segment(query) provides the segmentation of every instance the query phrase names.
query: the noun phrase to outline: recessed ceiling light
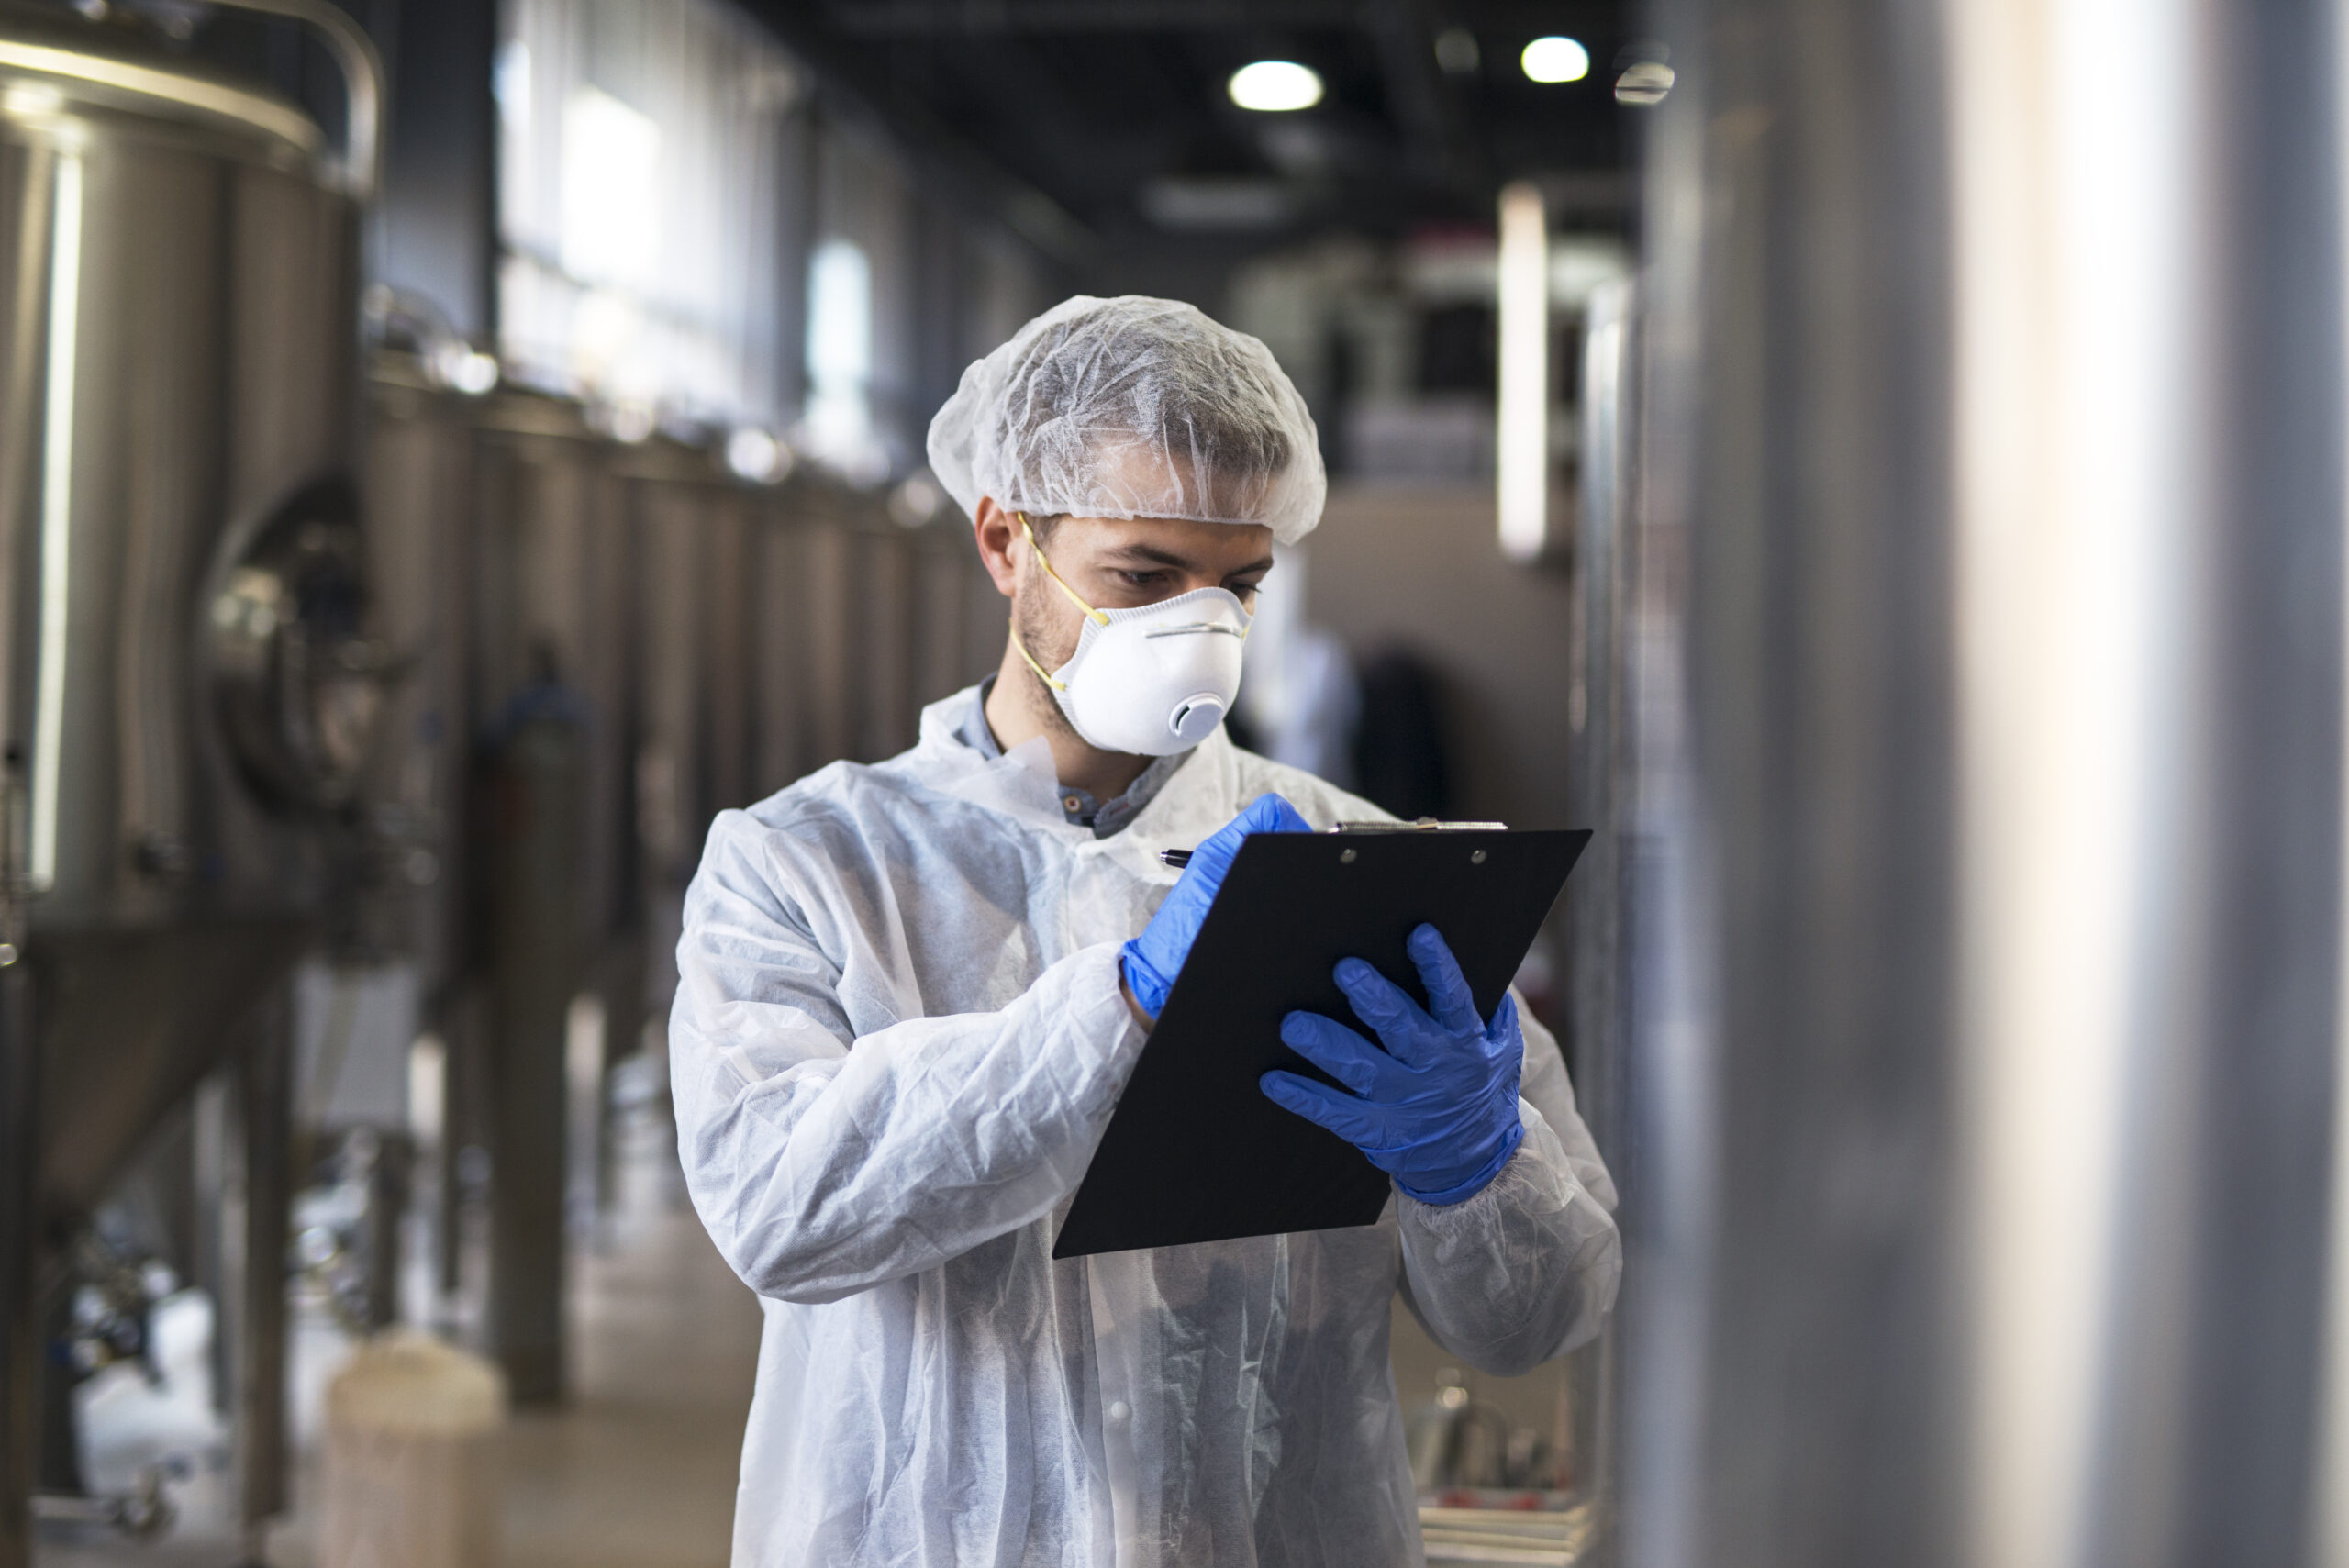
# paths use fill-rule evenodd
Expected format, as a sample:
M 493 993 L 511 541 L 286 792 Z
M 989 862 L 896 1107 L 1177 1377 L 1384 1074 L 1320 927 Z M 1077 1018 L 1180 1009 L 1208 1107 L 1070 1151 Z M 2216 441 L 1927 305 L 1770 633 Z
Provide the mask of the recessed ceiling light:
M 1524 47 L 1521 57 L 1521 66 L 1526 76 L 1533 82 L 1544 83 L 1568 83 L 1582 79 L 1588 73 L 1590 61 L 1586 48 L 1575 39 L 1561 36 L 1548 36 L 1535 39 Z
M 1232 103 L 1244 109 L 1264 112 L 1286 112 L 1312 107 L 1323 97 L 1323 83 L 1318 72 L 1300 63 L 1265 59 L 1244 66 L 1232 74 L 1227 86 Z
M 1480 50 L 1475 35 L 1464 28 L 1453 27 L 1440 32 L 1434 40 L 1434 51 L 1440 67 L 1449 74 L 1473 74 L 1479 69 Z
M 1675 72 L 1671 67 L 1659 61 L 1649 61 L 1631 63 L 1619 77 L 1614 91 L 1618 102 L 1628 106 L 1646 107 L 1660 104 L 1675 83 Z

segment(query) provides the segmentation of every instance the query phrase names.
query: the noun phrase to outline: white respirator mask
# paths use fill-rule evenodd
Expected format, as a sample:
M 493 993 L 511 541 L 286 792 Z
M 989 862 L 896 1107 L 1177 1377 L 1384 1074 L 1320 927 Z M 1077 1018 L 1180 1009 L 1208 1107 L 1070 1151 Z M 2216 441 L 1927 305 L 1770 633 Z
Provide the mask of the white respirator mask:
M 1197 589 L 1149 606 L 1103 611 L 1087 605 L 1052 569 L 1021 513 L 1022 532 L 1050 577 L 1086 616 L 1076 650 L 1058 672 L 1045 672 L 1013 631 L 1012 643 L 1048 687 L 1076 733 L 1090 745 L 1106 751 L 1162 756 L 1187 750 L 1204 740 L 1223 721 L 1238 692 L 1245 641 L 1252 618 L 1237 595 L 1220 587 Z

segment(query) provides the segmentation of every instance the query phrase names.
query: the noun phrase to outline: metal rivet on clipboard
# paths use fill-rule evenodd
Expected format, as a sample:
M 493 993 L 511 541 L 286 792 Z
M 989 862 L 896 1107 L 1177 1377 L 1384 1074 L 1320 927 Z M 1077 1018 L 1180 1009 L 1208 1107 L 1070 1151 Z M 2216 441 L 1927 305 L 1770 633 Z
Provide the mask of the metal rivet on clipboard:
M 1336 834 L 1386 834 L 1438 831 L 1506 831 L 1505 823 L 1483 821 L 1447 822 L 1424 817 L 1412 821 L 1342 821 L 1328 831 Z M 1179 870 L 1188 866 L 1194 851 L 1172 848 L 1159 851 L 1156 857 L 1161 864 Z M 1340 863 L 1353 863 L 1357 858 L 1355 850 L 1348 849 L 1341 851 Z M 1484 851 L 1476 851 L 1472 856 L 1473 863 L 1482 863 L 1486 856 Z M 1068 809 L 1076 809 L 1073 797 L 1069 797 Z

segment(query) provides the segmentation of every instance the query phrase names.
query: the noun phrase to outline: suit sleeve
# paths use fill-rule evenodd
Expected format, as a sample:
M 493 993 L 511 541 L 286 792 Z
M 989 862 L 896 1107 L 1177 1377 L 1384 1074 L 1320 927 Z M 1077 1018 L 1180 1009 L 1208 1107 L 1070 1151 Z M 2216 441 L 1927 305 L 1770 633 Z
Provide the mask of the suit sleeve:
M 1402 1258 L 1400 1287 L 1411 1310 L 1436 1342 L 1482 1371 L 1505 1375 L 1523 1373 L 1596 1337 L 1615 1302 L 1623 1252 L 1612 1212 L 1617 1201 L 1615 1186 L 1582 1119 L 1554 1038 L 1520 1001 L 1526 1055 L 1519 1110 L 1526 1131 L 1519 1148 L 1488 1187 L 1459 1204 L 1431 1207 L 1397 1191 L 1396 1197 Z
M 720 1251 L 744 1281 L 762 1295 L 795 1302 L 825 1302 L 929 1269 L 1047 1215 L 1079 1182 L 1143 1040 L 1121 996 L 1116 943 L 1085 948 L 1053 964 L 1001 1012 L 912 1018 L 857 1035 L 837 995 L 841 973 L 811 933 L 749 817 L 731 812 L 720 817 L 686 898 L 669 1040 L 681 1159 L 694 1205 Z

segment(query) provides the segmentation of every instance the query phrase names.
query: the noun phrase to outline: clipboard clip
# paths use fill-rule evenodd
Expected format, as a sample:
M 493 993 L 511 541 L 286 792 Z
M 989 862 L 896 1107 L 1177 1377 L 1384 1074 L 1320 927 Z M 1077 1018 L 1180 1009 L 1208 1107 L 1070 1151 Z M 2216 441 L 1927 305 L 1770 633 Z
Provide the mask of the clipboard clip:
M 1327 831 L 1334 834 L 1377 835 L 1424 832 L 1468 831 L 1507 831 L 1507 824 L 1495 821 L 1446 821 L 1429 817 L 1423 817 L 1410 821 L 1390 820 L 1341 821 Z M 1157 857 L 1162 864 L 1177 869 L 1186 866 L 1192 857 L 1191 850 L 1168 849 L 1160 851 Z

